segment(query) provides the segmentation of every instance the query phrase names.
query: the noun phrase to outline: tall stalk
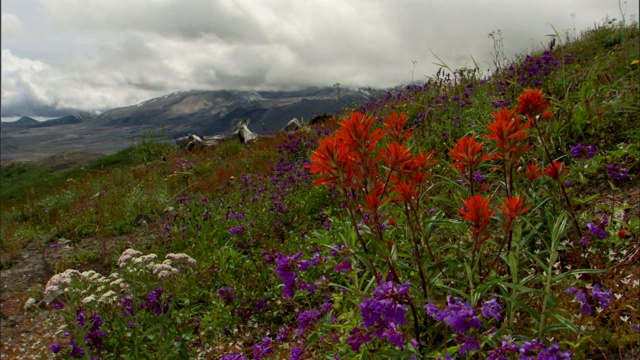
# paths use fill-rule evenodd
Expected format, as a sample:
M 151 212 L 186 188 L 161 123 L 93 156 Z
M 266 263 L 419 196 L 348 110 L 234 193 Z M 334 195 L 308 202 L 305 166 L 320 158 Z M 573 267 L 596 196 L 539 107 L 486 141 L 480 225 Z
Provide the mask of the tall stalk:
M 552 284 L 553 275 L 552 273 L 554 264 L 556 263 L 558 256 L 558 250 L 560 239 L 566 230 L 567 218 L 565 214 L 561 214 L 557 219 L 552 229 L 549 259 L 546 270 L 546 275 L 544 295 L 540 319 L 538 326 L 538 338 L 542 338 L 544 327 L 545 329 L 546 314 L 549 301 L 552 296 L 551 288 Z

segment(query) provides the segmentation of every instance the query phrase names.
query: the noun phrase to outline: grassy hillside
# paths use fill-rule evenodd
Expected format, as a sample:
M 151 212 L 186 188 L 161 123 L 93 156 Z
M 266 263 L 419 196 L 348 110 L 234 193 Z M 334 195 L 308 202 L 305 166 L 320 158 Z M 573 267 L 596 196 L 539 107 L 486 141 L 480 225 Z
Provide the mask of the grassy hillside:
M 610 22 L 569 41 L 557 36 L 553 47 L 500 64 L 493 74 L 483 74 L 477 69 L 442 69 L 424 84 L 410 86 L 312 127 L 243 145 L 233 142 L 191 152 L 179 151 L 149 137 L 131 149 L 70 172 L 48 176 L 45 169 L 20 164 L 2 168 L 2 268 L 19 267 L 21 251 L 29 245 L 37 245 L 53 272 L 61 273 L 50 280 L 44 293 L 32 291 L 34 301 L 47 300 L 52 329 L 65 322 L 67 335 L 58 332 L 46 356 L 119 358 L 302 359 L 521 358 L 576 359 L 611 358 L 640 351 L 640 284 L 640 179 L 640 37 L 637 24 L 625 26 Z M 85 257 L 68 250 L 97 237 L 104 244 Z M 101 273 L 64 271 L 95 266 Z M 121 234 L 130 239 L 123 242 L 110 241 Z

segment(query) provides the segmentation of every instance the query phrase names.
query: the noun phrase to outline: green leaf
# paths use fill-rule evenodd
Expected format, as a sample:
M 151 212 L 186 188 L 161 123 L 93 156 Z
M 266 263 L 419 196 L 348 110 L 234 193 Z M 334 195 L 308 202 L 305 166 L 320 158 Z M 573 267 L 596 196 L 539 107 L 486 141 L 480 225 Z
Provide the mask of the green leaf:
M 537 311 L 533 309 L 524 303 L 520 301 L 516 300 L 511 300 L 512 303 L 516 309 L 521 309 L 525 311 L 534 318 L 536 322 L 540 322 L 540 317 Z
M 532 293 L 537 295 L 541 295 L 545 294 L 544 290 L 531 288 L 518 284 L 506 283 L 501 283 L 503 286 L 516 290 L 521 294 L 523 294 Z
M 577 348 L 578 347 L 584 342 L 592 338 L 591 337 L 590 335 L 589 335 L 585 335 L 587 336 L 583 336 L 576 341 L 574 342 L 567 340 L 562 340 L 561 343 L 567 344 L 573 348 Z
M 562 328 L 558 329 L 556 328 L 561 325 L 560 324 L 556 324 L 545 327 L 543 331 L 544 334 L 557 330 L 570 330 L 576 333 L 580 332 L 579 331 L 578 327 L 571 322 L 571 321 L 560 315 L 552 312 L 546 312 L 546 314 L 551 316 L 561 322 L 562 326 Z M 551 328 L 553 329 L 548 329 Z
M 579 205 L 586 204 L 592 201 L 598 197 L 601 194 L 597 193 L 595 194 L 594 194 L 585 198 L 579 198 L 577 197 L 573 198 L 575 205 Z
M 460 296 L 461 298 L 469 300 L 468 299 L 468 295 L 462 291 L 443 284 L 437 283 L 436 282 L 435 286 L 440 288 L 445 289 L 452 293 L 454 293 Z
M 603 269 L 574 269 L 576 270 L 571 270 L 555 276 L 552 279 L 553 282 L 556 282 L 565 278 L 569 276 L 580 274 L 593 274 L 602 273 L 606 271 Z

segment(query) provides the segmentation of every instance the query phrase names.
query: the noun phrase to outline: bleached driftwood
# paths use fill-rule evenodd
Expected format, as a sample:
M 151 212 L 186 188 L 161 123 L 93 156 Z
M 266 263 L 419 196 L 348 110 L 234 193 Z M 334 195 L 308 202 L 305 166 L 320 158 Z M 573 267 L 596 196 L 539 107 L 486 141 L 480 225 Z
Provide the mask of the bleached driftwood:
M 286 126 L 281 129 L 281 132 L 292 132 L 296 131 L 301 128 L 302 128 L 302 126 L 300 122 L 297 118 L 293 118 L 288 122 Z
M 241 143 L 245 144 L 253 141 L 259 137 L 259 135 L 250 131 L 248 128 L 250 121 L 249 119 L 244 119 L 238 123 L 235 130 L 231 136 L 226 135 L 200 136 L 193 134 L 189 134 L 186 136 L 180 137 L 176 139 L 176 144 L 182 148 L 188 150 L 200 147 L 214 146 L 219 144 L 220 142 L 231 138 L 235 138 Z
M 245 118 L 238 123 L 234 132 L 232 136 L 236 138 L 241 142 L 239 143 L 245 144 L 253 141 L 258 138 L 258 134 L 251 132 L 248 128 L 249 122 L 250 124 L 250 119 Z

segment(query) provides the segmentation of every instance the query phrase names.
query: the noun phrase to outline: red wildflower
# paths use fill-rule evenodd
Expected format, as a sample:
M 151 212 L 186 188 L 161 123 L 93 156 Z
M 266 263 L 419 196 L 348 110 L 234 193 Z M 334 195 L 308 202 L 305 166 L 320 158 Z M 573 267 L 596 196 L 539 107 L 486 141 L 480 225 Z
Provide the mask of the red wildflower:
M 474 195 L 464 200 L 463 204 L 463 208 L 458 211 L 464 219 L 473 223 L 472 230 L 475 239 L 477 239 L 479 234 L 485 230 L 489 221 L 495 212 L 495 211 L 490 210 L 489 203 L 489 199 L 485 198 L 480 195 Z
M 314 185 L 324 184 L 328 184 L 346 187 L 350 185 L 350 181 L 354 174 L 350 162 L 351 162 L 347 148 L 343 145 L 341 140 L 336 136 L 330 136 L 319 140 L 319 146 L 310 157 L 311 165 L 304 165 L 309 169 L 311 173 L 319 173 L 324 176 L 314 182 Z
M 421 152 L 417 154 L 419 155 L 414 156 L 412 160 L 412 170 L 418 170 L 425 171 L 437 164 L 437 160 L 432 160 L 435 156 L 435 151 L 431 151 L 427 153 Z
M 395 141 L 401 143 L 405 140 L 412 136 L 412 128 L 405 129 L 408 121 L 407 119 L 407 115 L 403 113 L 400 114 L 394 113 L 388 116 L 384 121 L 384 124 L 386 128 L 383 132 L 391 137 L 392 141 Z
M 378 150 L 380 157 L 383 162 L 389 169 L 389 171 L 400 171 L 404 169 L 410 165 L 412 161 L 412 157 L 410 151 L 406 149 L 404 145 L 394 141 L 385 148 Z
M 535 119 L 537 115 L 541 115 L 549 108 L 550 104 L 546 100 L 544 94 L 541 90 L 537 89 L 526 89 L 519 97 L 517 101 L 518 103 L 517 112 L 526 116 L 530 119 Z
M 566 168 L 563 163 L 554 160 L 547 168 L 545 172 L 545 174 L 555 180 L 561 180 L 561 177 L 569 171 Z
M 373 187 L 372 192 L 371 190 L 368 194 L 364 194 L 365 204 L 357 207 L 367 211 L 372 214 L 377 214 L 379 209 L 390 199 L 388 197 L 384 197 L 385 189 L 384 183 L 377 182 Z
M 420 152 L 419 154 L 413 157 L 410 166 L 409 174 L 413 179 L 416 183 L 420 183 L 428 178 L 429 174 L 426 172 L 438 162 L 432 159 L 436 156 L 434 151 L 430 151 L 429 153 Z
M 534 181 L 540 177 L 544 174 L 538 166 L 534 163 L 529 163 L 526 168 L 526 170 L 525 174 L 530 181 Z
M 498 160 L 516 159 L 531 148 L 522 142 L 530 135 L 526 131 L 530 126 L 522 122 L 516 115 L 515 110 L 510 110 L 503 108 L 499 111 L 493 113 L 494 121 L 487 125 L 490 134 L 483 136 L 486 138 L 495 141 L 499 153 L 493 157 Z
M 553 112 L 545 111 L 542 115 L 542 119 L 546 120 L 550 120 L 555 114 L 551 113 Z
M 490 159 L 490 156 L 485 154 L 478 156 L 482 149 L 483 145 L 475 141 L 475 134 L 470 136 L 462 137 L 456 144 L 454 148 L 450 151 L 450 155 L 454 158 L 455 162 L 451 165 L 459 168 L 461 173 L 467 173 L 467 168 L 474 169 L 484 160 Z
M 374 118 L 358 112 L 350 114 L 350 118 L 344 120 L 340 123 L 341 128 L 337 133 L 338 138 L 340 138 L 348 148 L 357 154 L 362 158 L 366 157 L 369 153 L 373 151 L 377 143 L 383 136 L 383 135 L 380 129 L 371 129 L 374 119 Z
M 532 206 L 524 206 L 524 200 L 520 197 L 505 197 L 505 204 L 497 207 L 507 216 L 507 227 L 510 228 L 513 221 L 516 217 L 521 215 L 528 211 Z
M 416 202 L 419 196 L 418 189 L 418 184 L 412 179 L 405 179 L 399 183 L 394 189 L 394 191 L 398 196 L 394 197 L 393 200 L 398 201 L 402 201 L 412 206 L 416 206 Z

